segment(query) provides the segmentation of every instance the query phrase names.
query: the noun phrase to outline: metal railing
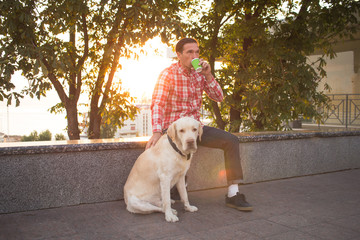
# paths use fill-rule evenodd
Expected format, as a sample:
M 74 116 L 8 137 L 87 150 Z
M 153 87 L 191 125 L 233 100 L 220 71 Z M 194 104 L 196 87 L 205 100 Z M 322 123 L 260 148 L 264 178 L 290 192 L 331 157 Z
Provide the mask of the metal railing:
M 360 126 L 360 94 L 326 94 L 330 98 L 330 102 L 328 106 L 325 106 L 319 109 L 319 111 L 323 116 L 323 123 L 325 124 L 342 125 L 346 127 L 351 126 Z

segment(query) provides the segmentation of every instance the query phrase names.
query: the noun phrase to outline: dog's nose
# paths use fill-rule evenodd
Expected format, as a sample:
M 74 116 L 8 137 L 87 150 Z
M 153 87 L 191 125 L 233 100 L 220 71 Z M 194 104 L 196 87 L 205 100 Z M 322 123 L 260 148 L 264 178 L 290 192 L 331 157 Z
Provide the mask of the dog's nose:
M 193 145 L 195 142 L 195 140 L 193 139 L 187 139 L 186 142 L 188 145 Z

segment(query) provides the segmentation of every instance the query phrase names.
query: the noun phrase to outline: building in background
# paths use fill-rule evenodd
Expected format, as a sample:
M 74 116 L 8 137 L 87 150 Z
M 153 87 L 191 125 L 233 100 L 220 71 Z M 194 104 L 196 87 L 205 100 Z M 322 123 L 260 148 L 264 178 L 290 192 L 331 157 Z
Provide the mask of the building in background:
M 134 137 L 151 136 L 152 134 L 151 116 L 151 112 L 150 105 L 148 104 L 147 104 L 136 105 L 139 109 L 139 113 L 135 116 L 135 120 L 133 120 L 129 119 L 124 122 L 124 126 L 122 128 L 118 129 L 116 133 L 115 134 L 115 138 L 125 138 Z
M 319 85 L 319 91 L 323 91 L 325 89 L 323 87 L 326 82 L 331 88 L 331 90 L 325 93 L 332 94 L 360 94 L 360 32 L 355 35 L 353 39 L 348 39 L 339 41 L 335 44 L 334 49 L 336 53 L 336 57 L 333 59 L 327 58 L 326 60 L 327 64 L 324 68 L 327 74 L 327 76 L 322 80 L 322 84 Z M 313 55 L 309 57 L 311 61 L 316 61 L 320 56 L 319 51 L 315 51 Z
M 327 58 L 325 69 L 327 76 L 323 79 L 319 85 L 318 90 L 327 94 L 330 99 L 329 106 L 325 106 L 317 110 L 324 115 L 322 122 L 325 124 L 347 127 L 360 127 L 360 32 L 357 32 L 353 38 L 338 41 L 334 46 L 334 50 L 337 56 L 333 59 Z M 315 51 L 313 56 L 309 56 L 310 61 L 316 61 L 320 56 L 319 51 Z M 331 89 L 329 91 L 324 89 L 324 85 L 325 83 L 329 85 Z

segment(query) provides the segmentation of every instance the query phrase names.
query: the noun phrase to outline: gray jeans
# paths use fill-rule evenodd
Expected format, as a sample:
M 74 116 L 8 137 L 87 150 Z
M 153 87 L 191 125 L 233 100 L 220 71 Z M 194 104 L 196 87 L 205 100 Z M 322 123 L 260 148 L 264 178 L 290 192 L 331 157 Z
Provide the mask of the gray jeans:
M 243 174 L 239 150 L 239 142 L 238 138 L 234 135 L 230 133 L 223 130 L 207 126 L 203 126 L 203 133 L 200 143 L 198 140 L 198 145 L 211 148 L 221 149 L 224 151 L 225 167 L 227 176 L 227 180 L 229 184 L 240 183 L 243 178 Z
M 197 141 L 198 145 L 211 148 L 221 149 L 224 151 L 225 167 L 227 178 L 228 184 L 238 184 L 242 182 L 243 178 L 243 174 L 240 156 L 239 147 L 239 142 L 238 138 L 234 135 L 230 133 L 220 129 L 212 127 L 207 126 L 203 126 L 203 133 L 201 141 Z M 165 129 L 161 132 L 164 134 L 166 133 L 167 129 Z

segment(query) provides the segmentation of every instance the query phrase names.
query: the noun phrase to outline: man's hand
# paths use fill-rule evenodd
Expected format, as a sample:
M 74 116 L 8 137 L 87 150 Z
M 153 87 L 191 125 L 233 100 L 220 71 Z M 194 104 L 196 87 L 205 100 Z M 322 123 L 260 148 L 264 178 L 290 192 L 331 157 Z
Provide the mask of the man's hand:
M 155 146 L 155 145 L 158 141 L 162 135 L 160 132 L 154 132 L 152 136 L 149 140 L 146 145 L 146 149 L 151 148 L 149 147 Z
M 200 59 L 200 63 L 199 63 L 202 67 L 202 72 L 201 70 L 200 74 L 204 75 L 207 81 L 211 80 L 213 77 L 211 72 L 211 68 L 209 63 L 208 63 L 202 59 Z

